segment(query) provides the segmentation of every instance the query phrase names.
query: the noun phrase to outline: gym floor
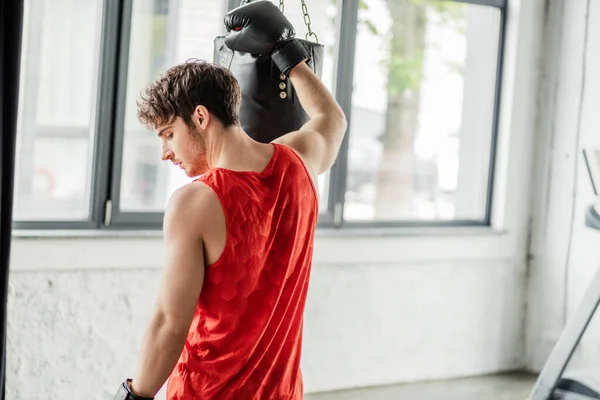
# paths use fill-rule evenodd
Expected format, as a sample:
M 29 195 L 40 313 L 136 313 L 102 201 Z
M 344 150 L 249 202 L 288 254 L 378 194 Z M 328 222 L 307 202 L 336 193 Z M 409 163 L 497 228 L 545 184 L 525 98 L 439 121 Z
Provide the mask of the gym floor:
M 526 400 L 535 382 L 536 376 L 531 374 L 521 373 L 494 375 L 471 378 L 398 385 L 331 392 L 327 393 L 310 394 L 305 396 L 305 400 L 402 400 L 406 399 L 433 400 Z

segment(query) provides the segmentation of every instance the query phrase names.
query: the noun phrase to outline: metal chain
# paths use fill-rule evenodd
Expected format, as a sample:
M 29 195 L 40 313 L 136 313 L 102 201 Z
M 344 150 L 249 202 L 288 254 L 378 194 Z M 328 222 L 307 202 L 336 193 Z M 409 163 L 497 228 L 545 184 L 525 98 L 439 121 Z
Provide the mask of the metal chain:
M 304 21 L 307 27 L 308 31 L 305 37 L 308 41 L 310 36 L 314 36 L 315 39 L 318 44 L 318 38 L 316 34 L 311 30 L 311 21 L 306 4 L 304 0 L 301 0 L 303 14 L 304 16 Z
M 313 36 L 315 39 L 316 43 L 318 43 L 318 38 L 316 34 L 312 31 L 311 26 L 311 21 L 306 4 L 304 0 L 301 0 L 302 9 L 304 21 L 308 31 L 305 37 L 307 41 L 308 39 L 309 41 L 309 37 Z M 279 0 L 279 9 L 283 14 L 285 9 L 284 3 L 284 0 Z

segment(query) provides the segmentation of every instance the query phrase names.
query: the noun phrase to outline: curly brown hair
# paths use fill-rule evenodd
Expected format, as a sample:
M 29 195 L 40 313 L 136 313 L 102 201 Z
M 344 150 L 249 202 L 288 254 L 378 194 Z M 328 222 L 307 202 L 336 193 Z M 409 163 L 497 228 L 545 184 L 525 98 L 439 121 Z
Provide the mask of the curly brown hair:
M 239 123 L 239 111 L 241 99 L 241 94 L 239 84 L 235 77 L 225 68 L 219 65 L 196 59 L 191 59 L 183 63 L 170 68 L 156 81 L 144 89 L 138 102 L 138 118 L 141 123 L 152 129 L 156 129 L 160 126 L 170 123 L 177 117 L 182 118 L 187 125 L 191 127 L 191 116 L 197 106 L 202 105 L 226 127 Z

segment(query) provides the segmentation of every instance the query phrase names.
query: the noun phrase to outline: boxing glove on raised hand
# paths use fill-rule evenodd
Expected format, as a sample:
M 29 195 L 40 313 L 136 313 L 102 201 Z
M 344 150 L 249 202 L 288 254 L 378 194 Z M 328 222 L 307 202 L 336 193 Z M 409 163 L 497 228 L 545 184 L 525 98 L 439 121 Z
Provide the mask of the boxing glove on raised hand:
M 226 46 L 231 50 L 253 54 L 270 56 L 281 72 L 285 73 L 299 63 L 310 58 L 310 54 L 301 42 L 295 39 L 295 31 L 293 26 L 274 4 L 267 0 L 261 0 L 249 3 L 232 10 L 225 15 L 224 23 L 227 31 L 224 41 Z

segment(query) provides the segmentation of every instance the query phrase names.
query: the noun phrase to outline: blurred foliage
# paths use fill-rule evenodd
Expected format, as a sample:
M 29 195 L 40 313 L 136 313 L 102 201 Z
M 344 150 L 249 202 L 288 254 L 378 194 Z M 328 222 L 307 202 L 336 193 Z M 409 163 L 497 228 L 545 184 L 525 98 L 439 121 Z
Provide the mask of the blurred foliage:
M 469 4 L 460 2 L 444 0 L 430 1 L 432 0 L 409 0 L 412 2 L 418 2 L 427 1 L 432 10 L 438 15 L 443 23 L 448 26 L 452 26 L 457 32 L 464 34 L 466 29 L 465 22 L 466 24 L 466 11 Z
M 412 57 L 406 57 L 401 54 L 392 53 L 387 61 L 386 65 L 388 70 L 388 93 L 392 96 L 399 96 L 406 90 L 418 91 L 420 85 L 423 67 L 423 50 L 417 52 L 417 54 Z
M 377 23 L 372 19 L 368 2 L 364 0 L 359 1 L 359 27 L 363 27 L 372 35 L 379 36 L 390 44 L 391 50 L 387 59 L 383 60 L 383 66 L 388 70 L 388 91 L 391 96 L 398 96 L 407 90 L 418 91 L 420 85 L 423 69 L 423 57 L 424 49 L 420 46 L 412 51 L 401 51 L 406 47 L 402 45 L 403 37 L 394 38 L 392 34 L 379 29 Z M 387 3 L 400 1 L 409 3 L 418 14 L 414 17 L 417 24 L 438 23 L 454 29 L 458 33 L 465 33 L 465 12 L 468 5 L 464 3 L 446 0 L 386 0 Z M 402 7 L 388 7 L 392 15 L 390 15 L 393 24 L 401 24 L 405 19 L 398 15 L 393 15 L 394 10 L 402 10 Z M 404 27 L 392 26 L 390 32 L 402 31 Z M 456 65 L 450 66 L 454 70 L 460 72 Z M 415 38 L 422 43 L 424 38 Z M 405 29 L 415 29 L 414 25 Z
M 365 26 L 370 33 L 375 36 L 379 35 L 376 24 L 368 17 L 369 7 L 367 3 L 363 0 L 360 0 L 359 5 L 359 9 L 358 20 L 359 24 Z

